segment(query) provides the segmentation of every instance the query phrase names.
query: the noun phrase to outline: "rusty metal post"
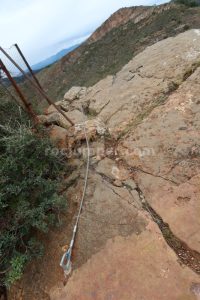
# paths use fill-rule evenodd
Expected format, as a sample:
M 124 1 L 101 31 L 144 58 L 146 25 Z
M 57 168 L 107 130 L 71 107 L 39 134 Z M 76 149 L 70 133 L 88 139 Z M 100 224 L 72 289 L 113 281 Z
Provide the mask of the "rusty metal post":
M 66 119 L 73 127 L 74 123 L 70 118 L 66 116 L 60 108 L 56 105 L 55 104 L 45 93 L 42 89 L 38 87 L 38 86 L 23 70 L 7 53 L 1 46 L 0 49 L 0 50 L 12 63 L 24 76 L 40 93 L 46 100 L 47 101 L 49 105 L 51 105 L 56 108 L 57 111 L 61 114 L 62 114 L 65 119 Z
M 24 96 L 20 89 L 19 88 L 17 84 L 10 74 L 6 67 L 2 61 L 1 59 L 0 62 L 0 67 L 2 70 L 4 72 L 11 83 L 19 96 L 23 103 L 28 113 L 31 117 L 36 125 L 37 121 L 37 117 L 33 110 L 32 109 L 31 105 Z
M 40 83 L 39 82 L 39 81 L 35 75 L 31 67 L 26 59 L 18 45 L 19 44 L 14 44 L 14 45 L 16 48 L 18 52 L 22 58 L 24 62 L 31 74 L 35 81 L 39 87 L 39 88 L 43 90 L 43 89 Z

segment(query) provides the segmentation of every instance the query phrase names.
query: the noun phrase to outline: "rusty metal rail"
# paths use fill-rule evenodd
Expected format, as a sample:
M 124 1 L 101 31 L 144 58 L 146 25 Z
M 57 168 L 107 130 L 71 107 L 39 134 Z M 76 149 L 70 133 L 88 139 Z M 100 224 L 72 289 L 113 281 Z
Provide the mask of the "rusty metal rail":
M 19 46 L 17 45 L 19 44 L 14 44 L 14 46 L 17 50 L 19 54 L 22 58 L 30 73 L 37 84 L 39 88 L 43 90 L 42 86 L 40 85 L 39 81 L 35 75 L 31 67 L 23 54 Z
M 0 50 L 11 63 L 16 67 L 31 84 L 41 95 L 48 103 L 48 104 L 53 106 L 73 127 L 74 123 L 57 105 L 46 95 L 40 84 L 38 86 L 39 81 L 36 79 L 35 75 L 33 76 L 34 80 L 28 75 L 26 73 L 5 50 L 1 47 L 0 46 Z M 19 95 L 28 112 L 33 116 L 34 112 L 33 113 L 32 108 L 30 112 L 30 105 L 19 88 L 17 84 L 8 71 L 2 61 L 1 62 L 1 67 L 12 84 L 16 91 Z M 22 53 L 22 58 L 24 58 L 25 59 L 24 61 L 29 70 L 29 72 L 31 68 L 25 58 L 23 54 Z M 20 53 L 21 51 L 18 46 L 18 52 Z M 32 70 L 31 69 L 31 74 L 34 74 Z
M 4 64 L 2 60 L 0 60 L 0 67 L 7 77 L 11 83 L 22 101 L 22 102 L 28 113 L 33 120 L 34 123 L 37 123 L 37 117 L 33 110 L 31 105 L 27 100 L 21 91 L 16 82 L 12 77 Z

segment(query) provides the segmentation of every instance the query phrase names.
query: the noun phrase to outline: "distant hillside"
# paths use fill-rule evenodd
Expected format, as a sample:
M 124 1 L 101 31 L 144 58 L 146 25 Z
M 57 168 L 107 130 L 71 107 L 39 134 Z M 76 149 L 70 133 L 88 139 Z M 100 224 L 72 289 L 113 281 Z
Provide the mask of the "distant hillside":
M 64 49 L 60 51 L 56 54 L 38 63 L 34 65 L 32 65 L 32 69 L 35 71 L 40 70 L 56 62 L 69 53 L 78 47 L 81 44 L 76 44 L 78 45 L 75 45 L 66 49 Z
M 141 7 L 134 7 L 119 10 L 113 15 L 85 42 L 62 58 L 62 59 L 37 73 L 37 75 L 43 87 L 54 102 L 60 100 L 68 89 L 73 86 L 91 86 L 108 75 L 114 75 L 137 54 L 149 46 L 158 41 L 185 31 L 191 28 L 200 28 L 200 7 L 189 7 L 179 4 L 170 3 L 159 6 Z M 23 87 L 26 91 L 28 98 L 34 102 L 37 108 L 44 108 L 47 104 L 43 99 L 39 100 L 37 95 L 34 96 L 29 85 L 27 89 L 24 85 Z
M 136 7 L 122 8 L 117 11 L 110 16 L 110 18 L 105 21 L 90 37 L 87 42 L 88 43 L 96 42 L 96 41 L 100 39 L 104 36 L 110 31 L 114 28 L 118 27 L 132 20 L 135 24 L 137 23 L 151 14 L 154 9 L 154 7 L 142 6 L 138 6 Z

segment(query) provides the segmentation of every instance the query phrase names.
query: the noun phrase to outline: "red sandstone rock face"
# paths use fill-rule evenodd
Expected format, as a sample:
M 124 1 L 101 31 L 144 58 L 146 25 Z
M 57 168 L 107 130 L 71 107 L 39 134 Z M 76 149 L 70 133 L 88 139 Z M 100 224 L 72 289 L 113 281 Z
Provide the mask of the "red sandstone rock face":
M 53 125 L 50 130 L 50 133 L 49 133 L 51 141 L 59 148 L 62 149 L 62 148 L 66 148 L 67 146 L 67 140 L 66 142 L 67 135 L 67 131 L 68 133 L 67 129 L 61 127 L 56 125 Z
M 126 238 L 118 237 L 108 242 L 104 249 L 92 257 L 88 262 L 75 272 L 69 280 L 66 287 L 62 291 L 56 290 L 51 295 L 51 300 L 145 300 L 149 299 L 154 300 L 195 300 L 197 299 L 193 291 L 194 283 L 199 281 L 198 276 L 188 269 L 183 269 L 178 263 L 175 255 L 168 247 L 154 224 L 150 222 L 148 230 L 138 236 L 133 235 Z
M 132 19 L 135 18 L 136 18 L 143 13 L 148 12 L 146 11 L 151 10 L 147 7 L 132 7 L 130 8 L 124 8 L 120 9 L 116 12 L 97 29 L 91 36 L 88 40 L 88 43 L 91 43 L 96 41 L 100 39 L 107 33 L 114 28 L 126 23 L 127 22 Z
M 156 178 L 153 176 L 146 174 L 137 174 L 137 180 L 139 184 L 144 193 L 146 198 L 151 206 L 162 218 L 164 222 L 168 223 L 174 234 L 183 241 L 187 243 L 190 248 L 200 252 L 200 217 L 200 175 L 194 176 L 189 180 L 177 186 L 170 182 L 161 178 Z
M 148 18 L 154 11 L 159 12 L 163 10 L 167 10 L 171 5 L 172 4 L 167 4 L 160 8 L 155 7 L 141 6 L 125 8 L 120 9 L 112 15 L 111 15 L 109 19 L 104 22 L 90 37 L 87 42 L 87 43 L 91 43 L 96 41 L 100 39 L 110 31 L 114 28 L 118 27 L 121 25 L 125 24 L 129 21 L 132 20 L 135 24 L 146 18 Z

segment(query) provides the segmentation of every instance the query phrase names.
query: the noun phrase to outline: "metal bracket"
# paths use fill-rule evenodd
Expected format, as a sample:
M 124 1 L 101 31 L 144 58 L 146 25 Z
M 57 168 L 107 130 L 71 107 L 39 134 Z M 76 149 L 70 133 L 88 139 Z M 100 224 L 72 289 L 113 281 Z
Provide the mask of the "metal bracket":
M 63 268 L 65 276 L 68 276 L 71 272 L 72 268 L 71 257 L 71 248 L 69 248 L 66 253 L 65 252 L 61 260 L 60 265 Z

